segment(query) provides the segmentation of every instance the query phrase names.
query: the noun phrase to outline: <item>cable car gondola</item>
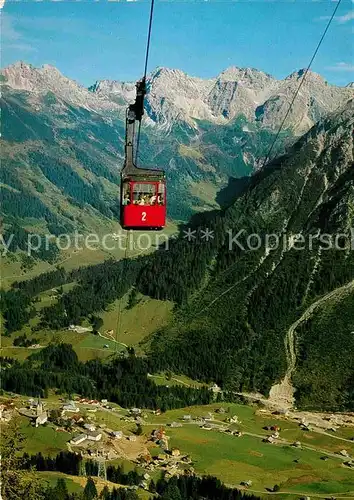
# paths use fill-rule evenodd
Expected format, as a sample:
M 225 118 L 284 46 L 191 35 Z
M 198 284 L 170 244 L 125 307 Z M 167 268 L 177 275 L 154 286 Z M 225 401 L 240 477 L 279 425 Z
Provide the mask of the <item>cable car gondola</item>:
M 160 229 L 165 226 L 166 218 L 166 192 L 165 171 L 157 169 L 138 168 L 134 163 L 133 148 L 135 132 L 135 122 L 138 121 L 140 126 L 142 116 L 144 112 L 144 97 L 146 93 L 146 82 L 145 77 L 136 84 L 137 90 L 135 103 L 130 105 L 127 110 L 126 119 L 125 160 L 124 166 L 121 172 L 121 224 L 124 229 Z

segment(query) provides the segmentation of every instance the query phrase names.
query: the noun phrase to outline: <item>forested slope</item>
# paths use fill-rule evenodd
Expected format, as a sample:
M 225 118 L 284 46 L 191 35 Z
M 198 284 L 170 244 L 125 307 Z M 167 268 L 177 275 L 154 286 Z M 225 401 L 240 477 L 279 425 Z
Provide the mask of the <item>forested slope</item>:
M 299 141 L 289 155 L 278 159 L 253 178 L 252 186 L 218 220 L 214 242 L 204 254 L 206 261 L 197 277 L 195 269 L 202 260 L 198 251 L 198 265 L 190 256 L 190 268 L 186 271 L 193 287 L 193 276 L 200 282 L 204 271 L 204 284 L 181 309 L 176 324 L 156 337 L 152 349 L 155 356 L 176 370 L 181 370 L 196 378 L 200 374 L 206 378 L 212 378 L 238 390 L 267 392 L 274 381 L 281 379 L 286 369 L 284 337 L 288 328 L 310 304 L 323 295 L 352 280 L 354 276 L 353 252 L 350 245 L 353 220 L 354 186 L 353 151 L 353 102 L 344 112 L 324 121 Z M 306 369 L 300 361 L 299 371 L 303 374 L 294 379 L 300 384 L 306 371 L 306 386 L 298 393 L 299 401 L 305 404 L 328 408 L 353 407 L 353 367 L 347 356 L 350 345 L 348 338 L 353 330 L 354 299 L 352 293 L 347 299 L 345 320 L 338 321 L 338 312 L 329 310 L 326 326 L 322 326 L 322 342 L 317 342 L 315 333 L 301 335 L 301 355 L 307 359 Z M 327 376 L 331 378 L 332 393 L 325 401 L 316 396 L 319 379 L 323 385 Z M 247 236 L 254 233 L 261 236 L 260 250 L 249 250 L 258 244 L 258 237 L 254 236 L 247 242 Z M 277 249 L 272 249 L 276 236 L 270 237 L 267 249 L 266 235 L 276 235 L 281 241 Z M 236 244 L 227 232 L 231 230 L 233 236 L 244 229 Z M 333 350 L 333 330 L 336 326 L 336 351 Z M 156 282 L 154 294 L 161 293 L 161 286 Z M 169 258 L 176 270 L 178 264 L 170 254 Z M 329 365 L 324 353 L 332 360 Z M 340 388 L 347 392 L 343 398 Z M 166 269 L 161 263 L 156 268 Z M 155 259 L 164 259 L 156 254 Z

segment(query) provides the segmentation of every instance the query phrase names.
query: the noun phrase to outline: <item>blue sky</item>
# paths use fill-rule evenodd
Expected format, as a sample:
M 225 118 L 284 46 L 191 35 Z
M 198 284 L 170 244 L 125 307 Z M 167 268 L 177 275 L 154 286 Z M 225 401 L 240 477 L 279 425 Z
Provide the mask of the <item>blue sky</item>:
M 205 1 L 156 1 L 149 65 L 150 70 L 158 66 L 178 68 L 194 76 L 213 77 L 229 66 L 254 67 L 267 72 L 282 79 L 296 69 L 306 67 L 335 6 L 335 1 L 328 0 L 222 1 L 213 0 Z M 142 76 L 143 69 L 149 6 L 148 0 L 111 2 L 105 0 L 67 1 L 24 1 L 6 0 L 2 13 L 2 67 L 19 60 L 25 61 L 37 66 L 47 63 L 54 65 L 64 74 L 87 86 L 99 79 L 135 80 Z M 312 68 L 321 74 L 331 83 L 342 85 L 354 80 L 354 21 L 352 0 L 343 0 Z

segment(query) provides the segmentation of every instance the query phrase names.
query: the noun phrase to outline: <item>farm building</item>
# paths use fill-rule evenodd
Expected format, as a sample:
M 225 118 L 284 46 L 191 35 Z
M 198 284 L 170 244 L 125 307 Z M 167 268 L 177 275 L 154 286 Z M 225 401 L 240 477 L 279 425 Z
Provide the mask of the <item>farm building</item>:
M 81 444 L 81 443 L 87 439 L 87 435 L 85 434 L 81 434 L 77 436 L 70 440 L 70 444 L 77 445 Z
M 78 412 L 80 408 L 76 407 L 76 403 L 73 401 L 69 401 L 62 407 L 63 412 L 69 411 L 67 412 Z
M 171 428 L 178 428 L 182 427 L 182 423 L 176 422 L 172 422 L 170 425 Z
M 95 425 L 89 423 L 85 423 L 83 427 L 87 430 L 91 432 L 94 432 L 96 429 Z
M 102 434 L 101 433 L 96 431 L 97 432 L 90 432 L 87 436 L 88 439 L 94 441 L 99 441 L 101 440 Z
M 339 452 L 340 454 L 341 455 L 345 457 L 349 457 L 349 454 L 347 450 L 344 449 Z
M 268 436 L 267 438 L 263 439 L 263 442 L 274 443 L 275 440 L 273 436 Z
M 247 488 L 252 486 L 252 484 L 253 484 L 251 480 L 246 480 L 248 481 L 242 481 L 240 484 L 245 487 L 247 487 Z

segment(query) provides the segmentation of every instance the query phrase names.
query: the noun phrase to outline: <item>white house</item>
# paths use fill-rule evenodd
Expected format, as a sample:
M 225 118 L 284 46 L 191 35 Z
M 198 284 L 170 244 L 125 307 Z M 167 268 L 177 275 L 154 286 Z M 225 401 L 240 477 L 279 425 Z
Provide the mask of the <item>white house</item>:
M 94 432 L 96 429 L 95 425 L 89 423 L 85 423 L 83 427 L 87 430 L 91 432 Z
M 179 428 L 183 426 L 182 423 L 178 422 L 172 422 L 170 425 L 171 428 Z
M 63 411 L 74 412 L 78 412 L 79 410 L 79 408 L 77 408 L 75 403 L 74 401 L 71 401 L 67 402 L 63 407 Z
M 102 436 L 102 434 L 101 433 L 96 431 L 97 432 L 89 432 L 91 433 L 87 435 L 87 439 L 94 441 L 100 441 Z
M 70 440 L 70 444 L 77 445 L 81 444 L 81 443 L 87 439 L 87 435 L 85 434 L 81 434 L 77 436 Z
M 121 431 L 112 431 L 112 433 L 111 433 L 113 437 L 117 439 L 121 439 L 123 436 L 123 432 Z
M 47 422 L 48 419 L 47 412 L 44 412 L 36 418 L 35 423 L 35 427 L 39 427 L 37 426 L 42 425 Z

